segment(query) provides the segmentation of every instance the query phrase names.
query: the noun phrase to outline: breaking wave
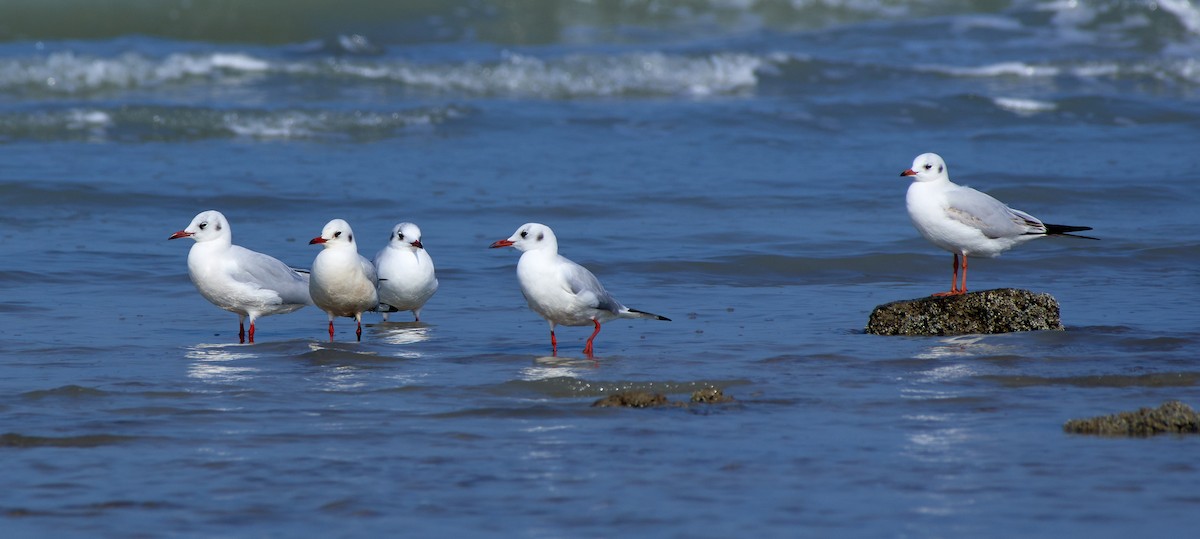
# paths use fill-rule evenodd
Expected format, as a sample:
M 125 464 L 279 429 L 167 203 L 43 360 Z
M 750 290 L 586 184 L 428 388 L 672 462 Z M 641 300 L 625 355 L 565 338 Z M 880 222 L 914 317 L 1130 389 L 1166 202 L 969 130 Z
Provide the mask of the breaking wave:
M 369 81 L 397 83 L 412 91 L 467 94 L 473 96 L 511 96 L 541 98 L 576 98 L 629 96 L 703 96 L 731 94 L 754 88 L 758 82 L 758 72 L 766 60 L 751 54 L 727 53 L 693 56 L 652 52 L 605 56 L 577 55 L 547 59 L 508 52 L 496 61 L 429 64 L 401 60 L 327 58 L 299 61 L 277 60 L 239 53 L 196 54 L 183 52 L 156 59 L 140 53 L 127 53 L 109 58 L 58 52 L 33 58 L 0 59 L 0 92 L 53 96 L 69 96 L 176 84 L 216 82 L 249 84 L 264 77 L 285 77 L 336 84 Z
M 421 108 L 388 112 L 360 111 L 238 109 L 234 110 L 193 107 L 170 107 L 128 106 L 108 109 L 76 108 L 0 113 L 0 141 L 18 139 L 49 140 L 132 141 L 192 140 L 210 138 L 295 139 L 341 139 L 363 140 L 390 137 L 404 130 L 436 125 L 470 115 L 472 110 L 462 107 Z

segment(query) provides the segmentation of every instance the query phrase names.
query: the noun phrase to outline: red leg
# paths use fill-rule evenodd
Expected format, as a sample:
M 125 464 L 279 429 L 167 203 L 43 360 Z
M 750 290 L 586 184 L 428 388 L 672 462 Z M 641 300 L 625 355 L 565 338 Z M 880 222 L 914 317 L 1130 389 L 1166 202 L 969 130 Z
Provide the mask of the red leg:
M 255 328 L 255 324 L 253 319 L 250 324 L 248 335 L 248 339 L 249 343 L 254 343 Z
M 959 257 L 958 253 L 954 253 L 952 267 L 953 271 L 952 278 L 952 286 L 950 292 L 940 292 L 932 295 L 936 297 L 962 294 L 958 287 L 959 275 Z M 965 262 L 965 255 L 964 260 Z
M 961 273 L 961 285 L 958 293 L 965 294 L 967 291 L 966 285 L 967 271 L 967 255 L 964 254 L 962 258 Z
M 358 341 L 361 341 L 362 330 L 361 327 L 361 321 L 358 321 L 356 332 L 356 336 Z
M 330 338 L 330 341 L 333 342 L 334 338 L 334 325 L 332 320 L 330 320 L 329 323 L 328 330 Z
M 552 355 L 557 356 L 557 344 L 554 330 L 552 328 L 550 332 L 552 347 Z
M 240 319 L 239 324 L 239 343 L 245 343 L 245 333 L 244 324 Z
M 597 336 L 601 329 L 601 326 L 598 320 L 592 319 L 595 327 L 593 334 L 589 338 L 586 343 L 583 353 L 589 357 L 593 355 L 593 339 Z

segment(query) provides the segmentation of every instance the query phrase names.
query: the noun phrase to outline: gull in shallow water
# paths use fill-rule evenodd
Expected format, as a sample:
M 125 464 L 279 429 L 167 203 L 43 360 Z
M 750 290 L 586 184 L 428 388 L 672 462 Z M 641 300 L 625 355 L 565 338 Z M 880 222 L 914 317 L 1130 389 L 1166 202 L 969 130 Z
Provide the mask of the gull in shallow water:
M 491 248 L 512 246 L 523 253 L 517 265 L 517 272 L 521 290 L 531 309 L 549 322 L 553 354 L 557 353 L 555 325 L 579 326 L 594 325 L 594 330 L 582 352 L 590 357 L 593 353 L 593 340 L 600 331 L 601 323 L 618 318 L 638 318 L 670 320 L 662 316 L 628 308 L 611 296 L 589 270 L 558 254 L 558 244 L 553 231 L 544 224 L 529 223 L 522 226 L 509 238 L 491 243 Z
M 1021 243 L 1047 236 L 1069 236 L 1094 240 L 1095 238 L 1069 233 L 1088 230 L 1092 227 L 1047 224 L 1026 213 L 1009 207 L 995 198 L 969 187 L 958 185 L 950 181 L 945 161 L 938 154 L 926 153 L 916 157 L 911 168 L 902 172 L 901 176 L 913 178 L 906 195 L 907 209 L 912 222 L 923 237 L 938 246 L 954 254 L 951 291 L 934 294 L 935 296 L 958 295 L 966 292 L 967 255 L 994 257 Z M 958 280 L 961 268 L 961 286 Z
M 394 226 L 388 244 L 375 255 L 374 262 L 379 280 L 378 294 L 381 305 L 383 320 L 387 322 L 390 311 L 412 311 L 416 321 L 420 321 L 420 310 L 436 291 L 438 287 L 434 266 L 431 258 L 421 242 L 421 229 L 413 223 L 403 222 Z
M 196 241 L 188 253 L 188 275 L 202 296 L 220 308 L 239 315 L 239 342 L 246 342 L 245 318 L 249 317 L 250 323 L 248 336 L 250 344 L 254 342 L 256 319 L 261 316 L 289 313 L 311 304 L 308 275 L 296 271 L 273 257 L 232 244 L 231 227 L 223 214 L 214 210 L 200 212 L 185 229 L 173 233 L 168 239 L 190 238 Z
M 361 341 L 361 316 L 363 312 L 374 310 L 378 307 L 376 271 L 372 263 L 358 254 L 353 232 L 347 222 L 341 219 L 333 219 L 325 225 L 320 236 L 313 238 L 309 243 L 322 245 L 324 249 L 314 258 L 309 290 L 314 304 L 328 314 L 330 341 L 334 338 L 334 317 L 351 317 L 357 320 L 356 338 Z

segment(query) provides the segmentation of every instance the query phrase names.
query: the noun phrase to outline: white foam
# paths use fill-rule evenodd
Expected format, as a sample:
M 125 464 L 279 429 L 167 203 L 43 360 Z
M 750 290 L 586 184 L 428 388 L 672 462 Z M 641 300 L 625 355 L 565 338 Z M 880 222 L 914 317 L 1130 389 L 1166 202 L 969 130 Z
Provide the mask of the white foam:
M 628 94 L 705 96 L 731 93 L 754 87 L 758 82 L 757 71 L 766 61 L 753 55 L 725 53 L 694 57 L 656 53 L 638 53 L 612 57 L 579 55 L 548 59 L 509 53 L 495 63 L 421 64 L 402 62 L 388 64 L 349 62 L 340 62 L 332 65 L 339 73 L 372 79 L 388 79 L 419 88 L 480 94 L 526 95 L 555 98 L 619 96 Z M 291 70 L 303 70 L 304 66 L 291 66 Z
M 921 69 L 955 76 L 974 77 L 1002 77 L 1013 76 L 1034 78 L 1041 77 L 1052 77 L 1061 74 L 1061 69 L 1050 66 L 1040 66 L 1019 62 L 1003 62 L 989 65 L 974 67 L 940 66 L 928 66 Z
M 446 118 L 458 117 L 459 112 L 453 109 L 422 109 L 409 111 L 337 113 L 333 112 L 292 110 L 288 111 L 268 111 L 232 112 L 224 114 L 220 119 L 220 126 L 240 137 L 263 139 L 284 139 L 307 138 L 332 135 L 360 135 L 366 132 L 383 133 L 395 129 L 433 125 Z
M 0 88 L 35 85 L 53 92 L 72 93 L 112 87 L 125 88 L 166 83 L 189 77 L 212 76 L 225 71 L 234 74 L 263 72 L 271 69 L 270 62 L 242 54 L 217 53 L 213 54 L 173 54 L 157 60 L 134 52 L 108 58 L 77 55 L 71 52 L 57 52 L 48 55 L 25 59 L 12 59 L 0 60 Z
M 233 113 L 224 116 L 224 126 L 229 130 L 239 136 L 252 138 L 277 139 L 301 138 L 310 136 L 314 133 L 311 128 L 313 121 L 311 115 L 300 113 L 289 112 L 266 116 L 249 116 Z
M 1036 113 L 1052 111 L 1057 109 L 1057 105 L 1051 102 L 1020 98 L 1014 98 L 998 97 L 993 99 L 993 103 L 1000 108 L 1023 115 L 1030 115 Z
M 268 70 L 271 66 L 269 62 L 243 54 L 219 54 L 212 54 L 209 60 L 213 67 L 217 68 L 251 72 L 264 71 Z
M 68 115 L 70 124 L 85 126 L 106 126 L 112 124 L 112 117 L 107 112 L 96 110 L 71 110 Z
M 173 54 L 158 59 L 133 52 L 113 57 L 78 56 L 70 52 L 59 52 L 33 58 L 0 60 L 0 89 L 33 85 L 54 93 L 74 93 L 116 88 L 133 88 L 173 83 L 192 78 L 219 78 L 249 76 L 273 72 L 293 74 L 391 80 L 417 88 L 487 95 L 511 95 L 553 98 L 600 97 L 631 95 L 670 96 L 707 96 L 737 93 L 757 86 L 760 68 L 769 72 L 775 63 L 786 61 L 778 53 L 768 57 L 739 53 L 718 53 L 699 56 L 648 52 L 619 55 L 573 55 L 548 59 L 510 52 L 494 62 L 477 62 L 428 64 L 394 60 L 332 59 L 292 62 L 272 61 L 241 53 Z
M 1200 7 L 1188 0 L 1156 0 L 1155 5 L 1159 8 L 1175 16 L 1178 21 L 1192 34 L 1200 34 Z

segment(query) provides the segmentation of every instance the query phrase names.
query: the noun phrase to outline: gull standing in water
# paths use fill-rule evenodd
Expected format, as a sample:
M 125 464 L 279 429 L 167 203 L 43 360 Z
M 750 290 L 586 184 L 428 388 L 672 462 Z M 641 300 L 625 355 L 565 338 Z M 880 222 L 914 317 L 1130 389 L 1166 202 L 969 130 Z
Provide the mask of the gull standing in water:
M 436 291 L 438 287 L 434 266 L 431 258 L 421 242 L 421 230 L 415 223 L 403 222 L 394 226 L 388 244 L 376 254 L 374 261 L 379 280 L 378 294 L 381 308 L 391 308 L 382 311 L 383 321 L 388 321 L 389 311 L 412 311 L 416 321 L 420 321 L 420 310 Z
M 531 309 L 549 322 L 553 354 L 557 353 L 555 325 L 579 326 L 594 325 L 594 330 L 582 352 L 591 358 L 593 351 L 593 340 L 600 331 L 601 323 L 618 318 L 637 318 L 670 320 L 662 316 L 628 308 L 611 296 L 589 270 L 558 254 L 558 244 L 553 231 L 544 224 L 529 223 L 522 226 L 509 238 L 491 243 L 490 248 L 513 247 L 523 252 L 517 266 L 517 272 L 521 289 Z
M 1069 233 L 1090 230 L 1091 227 L 1048 224 L 1026 213 L 1009 207 L 995 198 L 974 189 L 951 182 L 945 162 L 938 154 L 926 153 L 916 157 L 911 168 L 902 172 L 901 176 L 913 178 L 906 195 L 907 210 L 914 225 L 921 235 L 934 244 L 954 254 L 951 291 L 933 294 L 937 296 L 957 295 L 966 293 L 967 255 L 994 257 L 1021 243 L 1047 236 L 1068 236 L 1094 240 L 1098 238 Z M 961 286 L 958 280 L 961 268 Z
M 358 254 L 353 232 L 347 222 L 341 219 L 334 219 L 325 225 L 320 236 L 313 238 L 309 244 L 322 244 L 323 250 L 314 258 L 309 290 L 314 304 L 328 314 L 330 341 L 334 338 L 334 317 L 351 317 L 356 319 L 357 324 L 356 337 L 361 340 L 361 316 L 363 312 L 374 310 L 378 307 L 377 282 L 376 271 L 372 263 Z
M 261 316 L 289 313 L 311 304 L 308 275 L 296 271 L 273 257 L 232 244 L 231 228 L 224 215 L 215 210 L 200 212 L 185 229 L 172 234 L 168 239 L 191 238 L 196 241 L 188 253 L 188 275 L 202 296 L 220 308 L 239 315 L 239 342 L 246 343 L 245 318 L 249 317 L 249 342 L 254 343 L 256 319 Z

